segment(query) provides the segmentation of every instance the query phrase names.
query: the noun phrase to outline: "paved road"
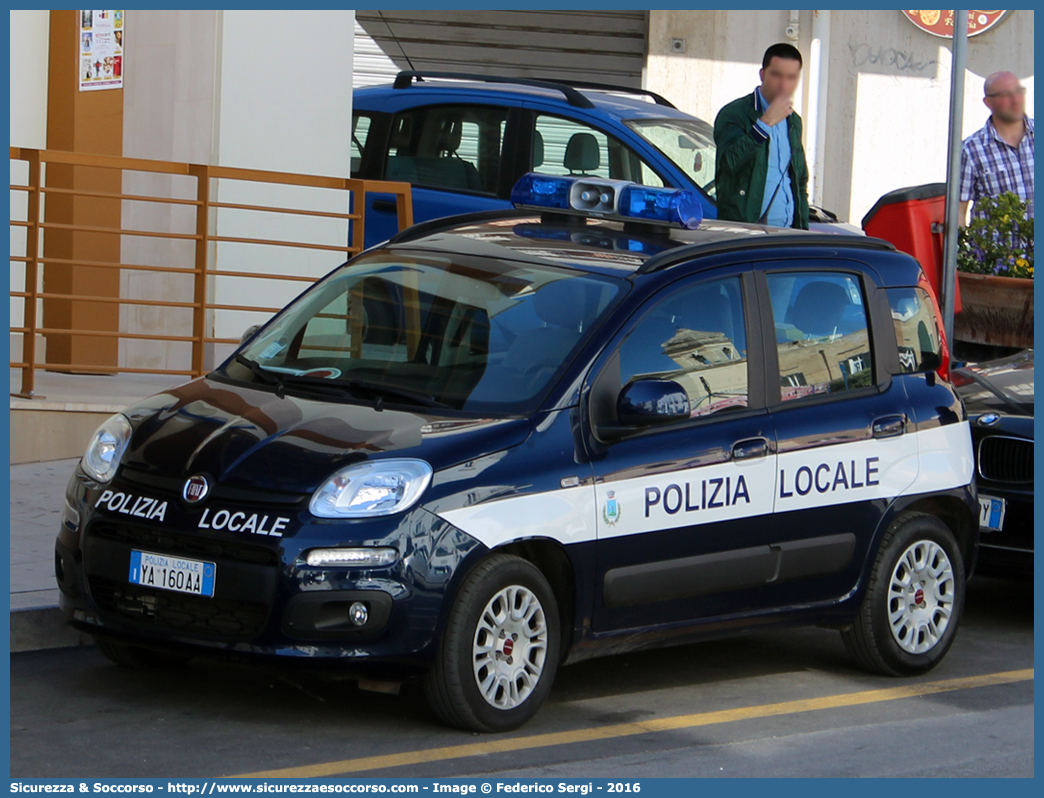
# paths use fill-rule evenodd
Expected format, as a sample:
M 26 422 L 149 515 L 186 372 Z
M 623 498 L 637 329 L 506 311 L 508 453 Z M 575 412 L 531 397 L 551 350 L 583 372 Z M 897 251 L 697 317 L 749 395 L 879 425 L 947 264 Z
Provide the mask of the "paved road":
M 1032 583 L 973 580 L 964 626 L 942 666 L 919 680 L 895 680 L 866 675 L 850 665 L 837 633 L 815 629 L 763 632 L 735 639 L 591 661 L 562 669 L 546 706 L 524 730 L 496 738 L 443 729 L 428 713 L 416 688 L 396 696 L 362 693 L 351 684 L 288 681 L 271 674 L 196 661 L 181 671 L 130 672 L 109 665 L 92 647 L 12 655 L 11 768 L 12 777 L 214 777 L 264 772 L 287 776 L 357 774 L 386 776 L 619 777 L 632 780 L 657 776 L 1033 776 L 1033 590 Z

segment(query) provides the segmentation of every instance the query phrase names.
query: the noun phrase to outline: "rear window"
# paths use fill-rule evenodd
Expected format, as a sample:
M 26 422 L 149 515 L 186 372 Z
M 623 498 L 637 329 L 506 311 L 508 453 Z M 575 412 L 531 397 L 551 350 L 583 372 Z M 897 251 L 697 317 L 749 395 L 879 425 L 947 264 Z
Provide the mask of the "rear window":
M 940 327 L 931 298 L 924 289 L 917 287 L 887 289 L 899 356 L 900 370 L 904 373 L 938 370 L 942 364 L 942 353 Z

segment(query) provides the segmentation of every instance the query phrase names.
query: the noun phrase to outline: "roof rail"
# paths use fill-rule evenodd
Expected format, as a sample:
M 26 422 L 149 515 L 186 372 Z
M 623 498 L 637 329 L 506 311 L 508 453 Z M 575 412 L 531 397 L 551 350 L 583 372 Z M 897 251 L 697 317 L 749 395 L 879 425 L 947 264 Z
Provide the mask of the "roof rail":
M 521 85 L 553 90 L 562 93 L 570 105 L 581 108 L 590 109 L 595 107 L 594 103 L 575 89 L 565 83 L 552 81 L 523 78 L 514 78 L 466 73 L 446 72 L 438 72 L 400 71 L 396 77 L 393 85 L 393 89 L 402 89 L 409 88 L 415 80 L 422 82 L 427 78 L 463 80 L 492 83 L 499 83 Z
M 505 208 L 473 212 L 445 217 L 440 217 L 416 224 L 399 232 L 385 243 L 390 244 L 398 244 L 421 238 L 441 230 L 446 230 L 472 223 L 477 223 L 515 217 L 528 218 L 525 212 L 514 208 Z
M 564 84 L 576 88 L 645 96 L 653 100 L 658 105 L 676 109 L 675 105 L 660 94 L 647 90 L 594 82 L 557 79 L 547 79 L 551 82 Z
M 640 275 L 663 270 L 687 261 L 697 254 L 703 256 L 736 250 L 744 250 L 768 248 L 783 246 L 842 248 L 850 247 L 883 251 L 897 251 L 894 245 L 882 239 L 852 234 L 823 233 L 810 235 L 805 231 L 799 232 L 783 232 L 752 239 L 744 237 L 693 244 L 682 248 L 669 250 L 649 258 L 634 273 Z

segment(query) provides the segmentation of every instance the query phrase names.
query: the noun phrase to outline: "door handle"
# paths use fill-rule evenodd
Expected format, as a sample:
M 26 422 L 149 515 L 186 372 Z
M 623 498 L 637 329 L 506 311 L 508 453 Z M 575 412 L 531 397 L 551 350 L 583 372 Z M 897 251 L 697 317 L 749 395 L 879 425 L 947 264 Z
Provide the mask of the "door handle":
M 756 438 L 736 442 L 732 448 L 732 459 L 736 461 L 743 460 L 749 460 L 767 456 L 769 452 L 768 440 L 762 438 Z
M 874 438 L 886 438 L 899 436 L 905 433 L 906 416 L 899 415 L 894 416 L 888 416 L 875 420 L 872 425 L 872 434 Z
M 393 213 L 397 212 L 397 204 L 395 201 L 387 200 L 373 200 L 370 206 L 372 210 L 383 212 L 388 212 Z

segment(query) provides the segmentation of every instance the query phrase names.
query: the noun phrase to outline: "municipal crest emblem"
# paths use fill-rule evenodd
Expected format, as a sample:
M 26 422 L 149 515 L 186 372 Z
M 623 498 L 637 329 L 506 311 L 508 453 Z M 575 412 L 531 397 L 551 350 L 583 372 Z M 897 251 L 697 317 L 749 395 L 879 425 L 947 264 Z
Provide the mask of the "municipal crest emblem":
M 613 490 L 607 493 L 607 499 L 603 509 L 603 519 L 607 525 L 612 526 L 616 524 L 620 517 L 620 509 Z

